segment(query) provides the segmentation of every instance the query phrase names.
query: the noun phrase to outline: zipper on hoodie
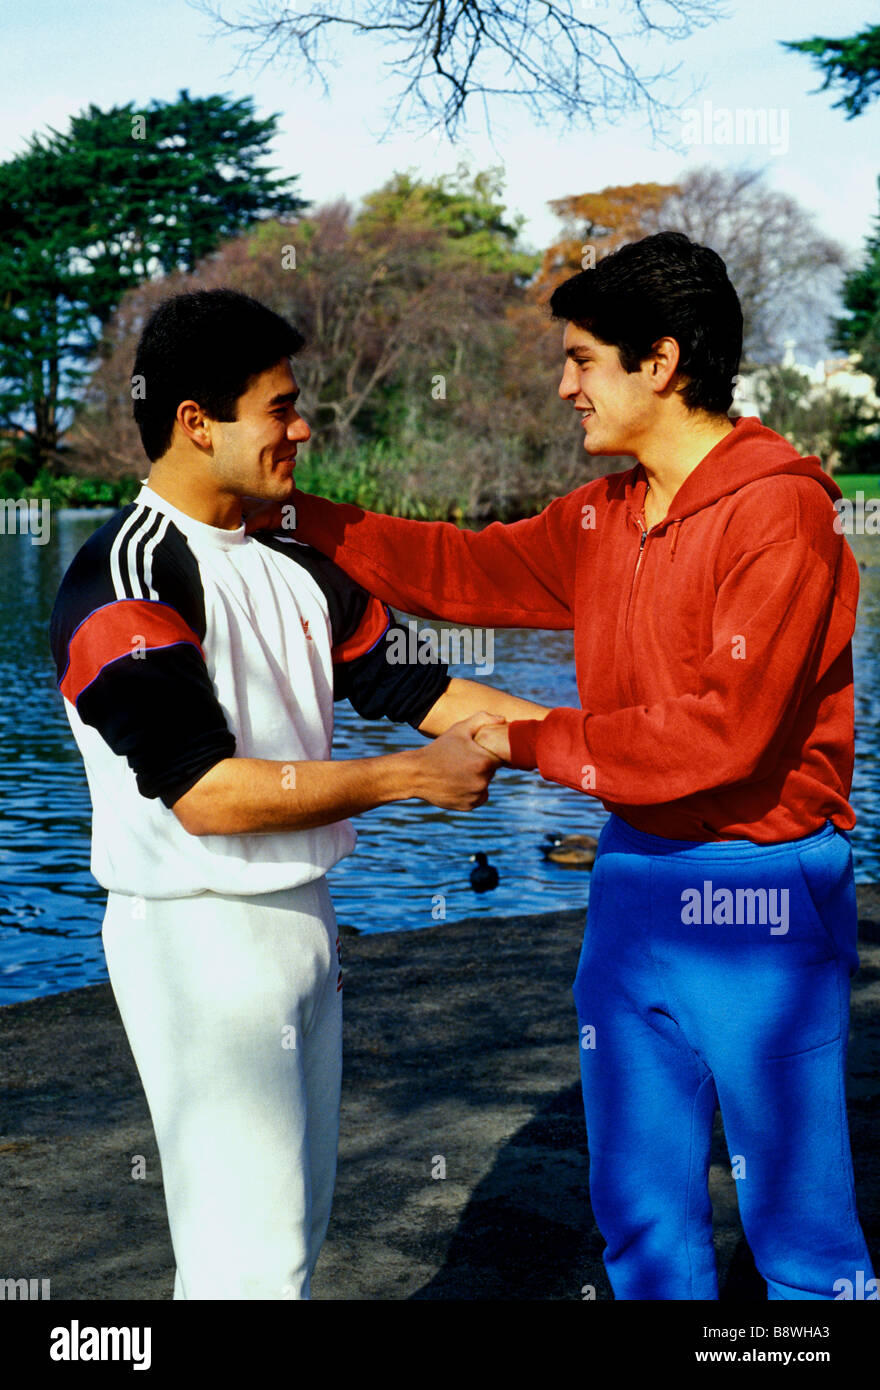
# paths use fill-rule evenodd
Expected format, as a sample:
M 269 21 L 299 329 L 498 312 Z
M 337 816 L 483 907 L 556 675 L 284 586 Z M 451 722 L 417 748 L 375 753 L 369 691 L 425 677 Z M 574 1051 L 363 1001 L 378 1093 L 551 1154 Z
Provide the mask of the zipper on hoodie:
M 634 515 L 633 519 L 639 527 L 641 534 L 637 562 L 633 573 L 625 623 L 625 631 L 628 637 L 631 623 L 633 600 L 639 572 L 650 528 L 643 524 L 642 518 L 644 514 L 644 509 L 641 513 Z
M 633 573 L 633 577 L 631 585 L 630 602 L 632 599 L 637 577 L 642 561 L 643 554 L 648 536 L 648 530 L 644 529 L 640 521 L 638 522 L 641 532 L 641 536 L 636 567 Z
M 641 537 L 637 562 L 633 582 L 635 582 L 635 576 L 637 573 L 642 561 L 642 556 L 648 535 L 648 531 L 643 529 L 641 533 Z
M 634 595 L 637 582 L 637 578 L 641 564 L 649 532 L 642 525 L 641 521 L 636 518 L 641 531 L 641 537 L 639 547 L 637 562 L 633 573 L 625 623 L 625 631 L 628 639 L 631 629 Z M 632 680 L 629 684 L 632 688 Z

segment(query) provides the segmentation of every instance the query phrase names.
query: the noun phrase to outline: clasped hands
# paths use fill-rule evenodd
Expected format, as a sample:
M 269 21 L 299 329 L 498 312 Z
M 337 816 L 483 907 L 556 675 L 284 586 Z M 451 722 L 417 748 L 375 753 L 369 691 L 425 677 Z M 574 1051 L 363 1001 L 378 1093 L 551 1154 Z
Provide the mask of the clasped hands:
M 474 742 L 500 760 L 506 762 L 510 761 L 511 754 L 509 736 L 509 723 L 500 716 L 493 715 L 486 713 L 485 722 L 481 724 L 473 735 Z

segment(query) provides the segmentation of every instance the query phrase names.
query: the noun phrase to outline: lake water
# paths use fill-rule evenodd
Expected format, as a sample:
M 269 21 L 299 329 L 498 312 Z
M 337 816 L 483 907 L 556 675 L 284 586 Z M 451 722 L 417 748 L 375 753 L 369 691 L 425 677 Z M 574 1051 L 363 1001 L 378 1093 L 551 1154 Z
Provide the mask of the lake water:
M 105 893 L 90 875 L 90 803 L 84 771 L 63 709 L 48 648 L 48 619 L 61 578 L 80 545 L 105 516 L 64 512 L 53 514 L 50 543 L 36 546 L 27 536 L 0 534 L 0 942 L 0 1005 L 107 980 L 100 935 Z M 590 875 L 545 863 L 538 847 L 548 832 L 598 834 L 606 816 L 598 801 L 509 768 L 495 775 L 489 802 L 473 814 L 445 812 L 415 801 L 376 809 L 355 820 L 360 842 L 354 855 L 338 864 L 329 876 L 338 919 L 364 932 L 415 929 L 439 924 L 433 913 L 445 908 L 445 921 L 586 906 Z M 880 880 L 880 537 L 854 536 L 850 541 L 863 569 L 859 621 L 855 641 L 857 742 L 853 802 L 859 820 L 852 836 L 858 881 Z M 577 705 L 571 634 L 500 629 L 495 633 L 494 670 L 487 682 L 548 705 Z M 336 707 L 336 757 L 372 756 L 425 742 L 414 730 L 384 721 L 365 723 L 342 701 Z M 483 848 L 500 871 L 499 888 L 483 896 L 470 889 L 470 855 Z M 474 669 L 452 668 L 473 679 Z

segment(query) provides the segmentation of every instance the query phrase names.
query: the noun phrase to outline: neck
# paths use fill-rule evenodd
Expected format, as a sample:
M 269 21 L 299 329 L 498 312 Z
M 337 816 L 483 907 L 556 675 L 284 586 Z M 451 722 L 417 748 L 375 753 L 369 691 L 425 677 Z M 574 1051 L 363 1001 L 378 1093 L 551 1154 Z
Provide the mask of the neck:
M 664 515 L 682 484 L 711 450 L 734 429 L 733 423 L 725 416 L 697 416 L 685 418 L 677 429 L 648 442 L 639 454 L 639 460 L 646 474 L 655 508 L 661 509 Z
M 170 450 L 153 464 L 147 480 L 148 486 L 161 497 L 179 510 L 196 520 L 221 529 L 234 530 L 240 527 L 242 521 L 241 498 L 236 494 L 220 489 L 213 478 L 206 476 L 202 456 L 183 455 L 178 451 Z

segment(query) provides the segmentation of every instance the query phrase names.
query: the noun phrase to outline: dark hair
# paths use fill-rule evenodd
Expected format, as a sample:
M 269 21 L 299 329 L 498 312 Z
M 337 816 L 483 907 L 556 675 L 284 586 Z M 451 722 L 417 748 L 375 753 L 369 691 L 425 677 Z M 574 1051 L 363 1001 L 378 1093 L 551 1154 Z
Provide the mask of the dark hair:
M 678 373 L 687 380 L 680 393 L 687 409 L 726 414 L 733 400 L 734 379 L 741 358 L 743 321 L 739 300 L 720 256 L 708 247 L 696 244 L 682 233 L 667 231 L 625 245 L 598 262 L 595 268 L 580 272 L 561 284 L 549 299 L 553 318 L 565 319 L 592 333 L 601 342 L 617 347 L 621 364 L 628 373 L 637 371 L 658 340 L 666 335 L 677 340 L 680 351 Z
M 257 375 L 297 352 L 304 344 L 304 338 L 292 324 L 249 296 L 227 288 L 178 293 L 157 306 L 144 326 L 136 351 L 133 376 L 142 378 L 142 393 L 134 392 L 133 411 L 145 451 L 151 462 L 161 457 L 170 447 L 178 405 L 185 399 L 194 399 L 211 419 L 225 422 L 237 419 L 237 401 Z

